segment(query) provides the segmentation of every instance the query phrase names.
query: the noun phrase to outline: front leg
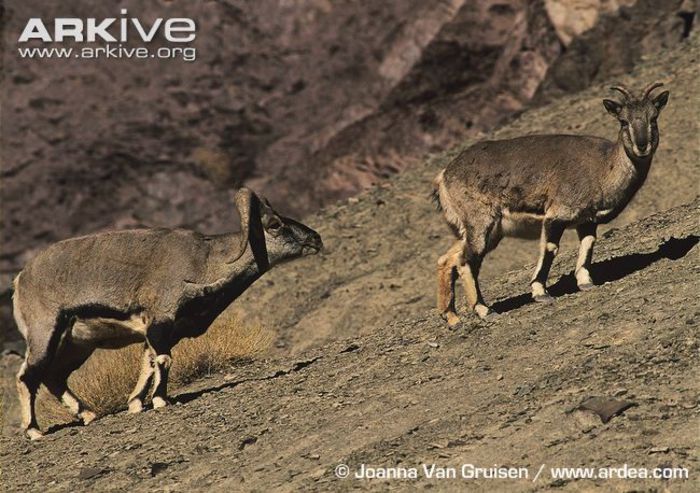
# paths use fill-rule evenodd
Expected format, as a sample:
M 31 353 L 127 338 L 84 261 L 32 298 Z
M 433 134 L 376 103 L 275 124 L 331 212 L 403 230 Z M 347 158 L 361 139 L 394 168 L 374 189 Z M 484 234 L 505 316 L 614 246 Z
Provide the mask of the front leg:
M 578 288 L 583 291 L 591 289 L 594 287 L 590 274 L 590 269 L 594 244 L 596 240 L 596 233 L 597 225 L 594 223 L 584 223 L 576 227 L 577 232 L 580 243 L 579 252 L 575 270 L 575 275 Z
M 172 363 L 171 352 L 171 343 L 170 338 L 172 333 L 173 325 L 171 322 L 155 324 L 150 327 L 147 333 L 147 342 L 155 355 L 154 362 L 153 390 L 152 399 L 153 408 L 156 409 L 168 406 L 167 387 L 169 372 Z
M 546 218 L 543 222 L 540 243 L 540 253 L 538 263 L 531 281 L 531 287 L 533 299 L 537 302 L 549 302 L 553 300 L 546 290 L 546 282 L 554 259 L 558 253 L 559 243 L 565 228 L 565 223 L 550 218 Z

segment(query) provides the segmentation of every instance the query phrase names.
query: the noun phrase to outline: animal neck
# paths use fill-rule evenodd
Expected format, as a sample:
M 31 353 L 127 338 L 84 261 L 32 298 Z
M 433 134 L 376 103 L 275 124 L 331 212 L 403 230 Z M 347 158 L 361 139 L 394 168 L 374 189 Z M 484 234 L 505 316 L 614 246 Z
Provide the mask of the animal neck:
M 224 256 L 226 259 L 223 269 L 229 278 L 247 274 L 254 275 L 256 279 L 264 274 L 270 267 L 270 263 L 264 238 L 258 238 L 250 235 L 244 251 L 240 252 L 241 233 L 228 236 L 224 249 L 228 253 Z
M 227 269 L 225 277 L 227 284 L 232 284 L 240 285 L 244 290 L 264 274 L 269 269 L 269 265 L 260 260 L 260 254 L 256 255 L 249 247 L 240 258 L 234 262 L 227 264 Z
M 610 219 L 616 216 L 626 206 L 646 180 L 650 167 L 653 155 L 653 151 L 649 156 L 641 157 L 635 155 L 625 147 L 621 129 L 616 145 L 612 149 L 609 158 L 610 165 L 603 189 L 605 206 L 618 212 L 611 215 Z
M 205 283 L 225 283 L 240 276 L 254 276 L 254 281 L 270 268 L 265 244 L 254 242 L 252 246 L 249 242 L 241 253 L 242 233 L 231 233 L 214 237 L 211 242 Z
M 269 266 L 262 262 L 260 252 L 256 255 L 249 246 L 240 256 L 234 249 L 241 244 L 240 234 L 229 234 L 213 237 L 207 270 L 206 279 L 201 283 L 192 283 L 186 301 L 179 309 L 178 315 L 183 321 L 178 329 L 177 338 L 186 336 L 191 337 L 201 334 L 213 321 L 221 313 L 251 285 L 266 272 Z M 232 261 L 232 252 L 234 252 L 235 261 Z

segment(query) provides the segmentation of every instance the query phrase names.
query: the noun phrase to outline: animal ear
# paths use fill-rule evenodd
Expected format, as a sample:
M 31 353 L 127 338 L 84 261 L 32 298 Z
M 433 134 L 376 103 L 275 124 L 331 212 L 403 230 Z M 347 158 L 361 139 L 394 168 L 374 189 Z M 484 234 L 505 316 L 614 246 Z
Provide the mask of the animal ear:
M 277 214 L 271 206 L 267 199 L 263 197 L 260 202 L 260 216 L 263 224 L 267 227 L 267 224 L 271 222 L 273 219 L 277 219 Z
M 663 108 L 664 108 L 668 101 L 669 95 L 669 91 L 664 91 L 656 96 L 652 101 L 652 102 L 658 111 L 659 111 Z
M 263 216 L 268 215 L 274 214 L 274 210 L 267 199 L 263 196 L 261 199 L 261 213 Z
M 618 117 L 622 108 L 622 104 L 616 101 L 608 99 L 603 99 L 604 106 L 608 113 L 616 117 Z

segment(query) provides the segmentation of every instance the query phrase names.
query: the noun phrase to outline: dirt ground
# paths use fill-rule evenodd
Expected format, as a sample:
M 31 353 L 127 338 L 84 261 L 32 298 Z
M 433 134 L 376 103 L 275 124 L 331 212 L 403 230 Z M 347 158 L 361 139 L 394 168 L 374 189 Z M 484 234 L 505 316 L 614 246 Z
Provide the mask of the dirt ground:
M 442 155 L 435 155 L 421 166 L 408 170 L 385 184 L 306 219 L 323 235 L 326 251 L 323 255 L 282 266 L 259 281 L 234 306 L 278 332 L 280 353 L 295 352 L 336 338 L 371 333 L 393 321 L 425 313 L 435 304 L 434 281 L 436 260 L 452 243 L 452 235 L 428 197 L 433 179 L 459 148 Z M 629 224 L 653 213 L 692 201 L 700 191 L 700 140 L 698 82 L 700 78 L 700 38 L 697 34 L 684 46 L 648 60 L 620 82 L 638 90 L 654 79 L 664 81 L 671 94 L 669 104 L 660 118 L 660 144 L 648 179 L 633 201 L 617 220 L 601 228 L 603 232 Z M 584 133 L 615 138 L 619 125 L 604 111 L 601 99 L 610 96 L 607 83 L 531 111 L 493 133 L 494 138 L 505 138 L 532 133 Z M 498 277 L 537 260 L 537 244 L 529 241 L 506 239 L 486 259 L 480 276 L 486 299 L 493 298 Z M 575 232 L 565 232 L 560 251 L 573 251 L 577 248 Z
M 593 273 L 602 284 L 591 292 L 576 293 L 570 271 L 575 256 L 566 254 L 554 275 L 556 302 L 547 306 L 531 304 L 525 289 L 529 272 L 523 269 L 501 277 L 491 290 L 501 317 L 487 324 L 470 319 L 451 332 L 432 312 L 386 325 L 372 334 L 350 338 L 306 351 L 297 357 L 257 362 L 205 380 L 176 395 L 174 407 L 136 415 L 118 414 L 101 419 L 88 427 L 64 427 L 34 443 L 17 436 L 1 438 L 4 491 L 314 491 L 364 489 L 397 490 L 420 488 L 532 491 L 555 488 L 565 491 L 629 491 L 697 491 L 699 465 L 697 432 L 700 390 L 697 361 L 700 306 L 697 295 L 698 271 L 698 201 L 609 234 L 601 243 Z M 356 471 L 361 465 L 418 467 L 422 463 L 458 466 L 464 462 L 487 468 L 495 464 L 529 468 L 530 479 L 508 480 L 381 480 L 337 479 L 333 471 L 341 463 Z M 567 481 L 550 477 L 549 466 L 685 467 L 692 476 L 687 481 Z M 590 397 L 619 398 L 635 405 L 604 425 L 598 416 L 575 408 Z M 536 482 L 531 481 L 542 463 L 546 470 Z
M 698 275 L 700 271 L 698 177 L 699 162 L 697 77 L 700 40 L 696 35 L 686 45 L 642 66 L 621 81 L 638 88 L 653 79 L 665 79 L 672 99 L 660 121 L 661 143 L 649 181 L 625 215 L 601 234 L 594 258 L 595 290 L 577 293 L 571 273 L 576 253 L 570 241 L 564 243 L 552 274 L 554 304 L 534 305 L 527 291 L 534 245 L 508 242 L 487 259 L 483 278 L 485 295 L 500 316 L 486 323 L 465 315 L 462 326 L 450 331 L 434 312 L 433 269 L 438 253 L 449 246 L 449 233 L 427 200 L 431 178 L 450 155 L 435 158 L 378 188 L 307 219 L 322 232 L 329 251 L 273 270 L 235 304 L 251 318 L 255 315 L 280 334 L 275 354 L 198 382 L 174 395 L 175 406 L 134 416 L 120 413 L 100 419 L 88 427 L 70 426 L 55 429 L 39 442 L 28 442 L 17 434 L 0 437 L 3 491 L 248 491 L 407 490 L 418 489 L 494 491 L 699 491 L 698 416 L 700 408 Z M 499 136 L 554 130 L 610 135 L 616 130 L 599 103 L 605 87 L 599 86 L 526 114 L 495 134 Z M 509 480 L 418 479 L 385 481 L 336 478 L 335 469 L 345 463 L 353 474 L 361 465 L 417 467 L 424 463 L 460 467 L 464 463 L 484 467 L 499 465 L 528 468 L 529 479 Z M 620 467 L 688 468 L 689 480 L 568 480 L 552 478 L 550 467 Z M 579 407 L 593 397 L 623 401 L 631 406 L 604 423 L 596 413 Z

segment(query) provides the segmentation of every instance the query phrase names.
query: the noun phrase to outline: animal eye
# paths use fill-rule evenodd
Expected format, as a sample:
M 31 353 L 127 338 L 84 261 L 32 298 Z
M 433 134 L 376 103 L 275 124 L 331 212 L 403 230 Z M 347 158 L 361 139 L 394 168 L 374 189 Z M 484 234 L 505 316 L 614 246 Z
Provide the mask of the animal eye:
M 277 230 L 281 228 L 282 226 L 282 222 L 275 218 L 274 218 L 269 221 L 267 225 L 267 229 L 273 230 Z

